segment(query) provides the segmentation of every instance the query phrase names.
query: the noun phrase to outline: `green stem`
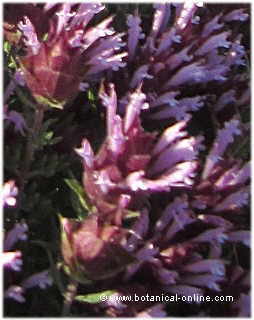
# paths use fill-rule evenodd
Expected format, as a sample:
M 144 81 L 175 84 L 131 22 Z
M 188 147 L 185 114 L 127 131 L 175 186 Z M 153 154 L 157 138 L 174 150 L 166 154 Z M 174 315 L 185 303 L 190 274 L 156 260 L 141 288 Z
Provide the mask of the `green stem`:
M 43 121 L 44 114 L 44 110 L 43 108 L 39 106 L 39 108 L 35 110 L 34 121 L 33 126 L 30 130 L 28 135 L 25 153 L 25 158 L 23 167 L 21 171 L 19 193 L 21 194 L 27 182 L 30 167 L 34 157 L 34 153 L 36 149 L 36 140 L 40 131 Z
M 67 287 L 66 293 L 65 296 L 65 300 L 63 306 L 62 313 L 62 317 L 67 317 L 70 313 L 71 306 L 76 295 L 78 284 L 78 282 L 74 280 L 71 280 L 71 281 Z

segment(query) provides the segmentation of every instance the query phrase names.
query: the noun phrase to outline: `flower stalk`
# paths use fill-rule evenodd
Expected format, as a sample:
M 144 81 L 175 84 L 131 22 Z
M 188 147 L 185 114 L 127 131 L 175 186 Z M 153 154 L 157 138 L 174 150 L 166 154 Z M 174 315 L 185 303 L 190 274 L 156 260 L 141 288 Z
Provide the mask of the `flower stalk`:
M 78 283 L 76 280 L 72 279 L 68 285 L 66 290 L 65 299 L 63 306 L 62 313 L 62 317 L 66 317 L 70 315 L 70 312 L 71 306 L 73 302 L 76 295 L 78 284 Z

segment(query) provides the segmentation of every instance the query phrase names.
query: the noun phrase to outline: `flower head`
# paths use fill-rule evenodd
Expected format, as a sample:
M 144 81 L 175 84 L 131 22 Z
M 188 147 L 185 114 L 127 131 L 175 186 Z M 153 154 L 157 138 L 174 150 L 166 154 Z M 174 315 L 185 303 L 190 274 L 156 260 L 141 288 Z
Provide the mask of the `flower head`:
M 168 4 L 156 4 L 150 31 L 142 30 L 142 19 L 137 13 L 127 16 L 128 35 L 126 51 L 128 51 L 127 64 L 118 74 L 112 74 L 111 81 L 122 84 L 116 87 L 121 97 L 119 109 L 123 111 L 125 98 L 136 87 L 143 83 L 143 90 L 151 107 L 143 112 L 145 117 L 159 120 L 173 118 L 179 121 L 185 119 L 187 114 L 199 110 L 213 99 L 217 112 L 232 101 L 239 90 L 239 83 L 246 89 L 247 81 L 239 78 L 237 70 L 246 66 L 246 51 L 241 42 L 242 35 L 237 32 L 239 25 L 248 19 L 247 8 L 235 9 L 234 5 L 228 5 L 219 10 L 212 4 L 201 5 L 192 1 L 188 1 L 184 3 Z M 240 89 L 241 95 L 245 89 Z
M 19 28 L 22 33 L 27 54 L 19 59 L 24 73 L 27 84 L 32 93 L 39 103 L 53 106 L 61 108 L 67 100 L 74 98 L 78 94 L 80 85 L 83 80 L 89 80 L 93 79 L 95 75 L 106 70 L 116 70 L 124 65 L 122 59 L 127 53 L 117 53 L 123 45 L 120 34 L 116 33 L 110 26 L 113 18 L 109 17 L 98 24 L 94 26 L 90 26 L 90 22 L 94 16 L 103 10 L 104 6 L 98 3 L 70 4 L 65 3 L 53 6 L 54 16 L 49 20 L 50 27 L 46 36 L 46 40 L 41 38 L 37 31 L 36 27 L 32 22 L 28 16 L 24 16 L 23 20 L 19 22 Z

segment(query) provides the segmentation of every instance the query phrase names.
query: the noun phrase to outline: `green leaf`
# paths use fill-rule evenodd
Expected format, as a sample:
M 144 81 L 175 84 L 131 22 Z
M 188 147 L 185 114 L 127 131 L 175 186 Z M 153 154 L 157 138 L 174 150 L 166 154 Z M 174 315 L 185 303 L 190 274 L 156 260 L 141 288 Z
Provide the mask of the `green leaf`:
M 75 297 L 75 300 L 82 302 L 93 304 L 97 304 L 101 302 L 102 302 L 101 297 L 102 296 L 106 296 L 108 297 L 116 293 L 116 291 L 114 290 L 106 290 L 101 292 L 84 295 L 80 295 Z
M 92 206 L 89 202 L 88 197 L 87 197 L 83 188 L 75 178 L 69 178 L 71 179 L 66 179 L 64 180 L 66 183 L 75 193 L 77 195 L 80 202 L 80 203 L 85 210 L 90 212 L 92 210 Z
M 49 145 L 54 145 L 60 142 L 60 140 L 61 142 L 63 138 L 61 137 L 54 137 L 49 143 Z
M 11 48 L 11 44 L 7 41 L 5 41 L 4 44 L 4 53 L 5 51 L 8 55 L 9 53 Z
M 76 194 L 72 193 L 71 196 L 71 203 L 73 208 L 76 213 L 79 220 L 83 220 L 87 215 L 88 214 L 84 213 L 84 209 L 79 200 L 78 196 Z
M 63 109 L 63 107 L 65 103 L 65 101 L 63 101 L 61 102 L 56 100 L 52 98 L 47 98 L 42 96 L 36 95 L 35 98 L 38 102 L 40 104 L 48 107 L 60 109 Z
M 89 89 L 87 93 L 88 95 L 88 100 L 92 102 L 94 102 L 96 100 L 95 97 L 95 96 L 91 89 Z
M 57 118 L 51 118 L 47 120 L 43 123 L 42 129 L 43 131 L 47 131 L 47 130 L 51 125 L 56 123 L 58 120 Z
M 31 243 L 37 245 L 41 247 L 46 251 L 50 265 L 50 268 L 51 274 L 60 292 L 61 292 L 63 296 L 65 292 L 65 288 L 63 283 L 61 277 L 59 270 L 58 270 L 54 261 L 50 246 L 50 243 L 44 242 L 46 241 L 36 240 L 32 240 Z
M 140 212 L 138 211 L 125 210 L 127 214 L 124 216 L 124 219 L 129 219 L 136 218 L 140 216 Z

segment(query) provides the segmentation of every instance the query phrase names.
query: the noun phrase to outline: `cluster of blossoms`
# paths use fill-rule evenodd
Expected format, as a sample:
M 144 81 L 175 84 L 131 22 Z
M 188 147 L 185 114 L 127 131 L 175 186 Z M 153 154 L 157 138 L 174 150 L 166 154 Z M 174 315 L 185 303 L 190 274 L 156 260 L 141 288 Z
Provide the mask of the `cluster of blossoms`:
M 154 16 L 150 32 L 142 31 L 142 21 L 137 12 L 127 18 L 128 32 L 124 34 L 118 33 L 111 27 L 112 17 L 107 18 L 98 24 L 92 25 L 93 17 L 103 11 L 104 6 L 98 3 L 70 4 L 48 4 L 44 6 L 33 6 L 21 13 L 21 19 L 17 19 L 15 32 L 21 32 L 20 41 L 25 44 L 26 54 L 19 58 L 20 70 L 9 85 L 5 97 L 7 102 L 16 83 L 24 85 L 19 79 L 21 72 L 27 86 L 40 105 L 60 107 L 77 96 L 80 90 L 86 90 L 91 82 L 98 82 L 104 78 L 99 95 L 106 112 L 106 139 L 96 154 L 87 139 L 83 139 L 81 148 L 76 150 L 83 162 L 83 184 L 91 210 L 84 221 L 62 218 L 62 254 L 68 274 L 85 287 L 85 293 L 108 289 L 114 290 L 116 296 L 135 294 L 139 295 L 178 294 L 183 296 L 206 295 L 233 295 L 235 303 L 227 306 L 228 312 L 224 315 L 250 316 L 250 285 L 248 269 L 226 252 L 238 251 L 238 247 L 249 250 L 250 242 L 247 208 L 249 200 L 250 163 L 230 156 L 230 148 L 247 130 L 248 125 L 242 123 L 237 112 L 250 101 L 248 79 L 243 72 L 237 74 L 246 64 L 246 52 L 241 40 L 243 36 L 231 27 L 249 19 L 246 8 L 224 6 L 222 12 L 211 5 L 200 6 L 188 1 L 180 4 L 156 4 Z M 99 303 L 95 306 L 86 305 L 93 313 L 114 316 L 165 316 L 170 313 L 171 304 L 121 302 L 115 303 L 111 301 Z M 190 136 L 188 126 L 195 116 L 193 112 L 207 106 L 213 101 L 212 117 L 216 119 L 218 128 L 212 146 L 208 147 L 205 135 Z M 20 286 L 11 286 L 6 292 L 6 297 L 13 297 L 20 302 L 24 301 L 23 292 L 41 281 L 33 280 L 48 276 L 47 271 L 26 279 Z M 146 131 L 142 125 L 142 119 L 157 120 L 170 119 L 171 125 L 161 133 Z M 5 250 L 9 250 L 18 239 L 25 240 L 25 224 L 19 224 L 6 235 Z M 21 252 L 7 252 L 5 261 L 8 268 L 19 271 L 21 266 Z M 16 129 L 24 133 L 25 123 L 6 109 L 6 119 L 15 123 Z M 14 206 L 17 190 L 10 181 L 5 202 Z M 216 305 L 201 309 L 199 315 L 212 316 Z M 46 22 L 42 29 L 31 13 L 34 9 Z M 17 231 L 22 229 L 21 236 L 17 235 Z M 13 34 L 9 27 L 8 37 Z M 42 287 L 49 281 L 42 281 Z
M 24 73 L 25 80 L 27 85 L 38 102 L 43 105 L 49 105 L 61 108 L 68 101 L 76 96 L 80 90 L 86 90 L 88 85 L 85 81 L 93 79 L 93 82 L 97 75 L 106 70 L 117 70 L 124 65 L 121 59 L 128 54 L 124 52 L 118 53 L 119 49 L 124 45 L 121 38 L 121 34 L 116 33 L 114 29 L 110 27 L 113 17 L 107 18 L 95 26 L 91 26 L 91 21 L 93 17 L 104 9 L 104 5 L 98 3 L 70 4 L 67 3 L 63 4 L 49 4 L 40 9 L 35 6 L 34 10 L 39 10 L 39 15 L 45 19 L 45 15 L 49 17 L 47 33 L 42 33 L 40 28 L 35 27 L 28 16 L 23 16 L 21 21 L 18 24 L 18 28 L 21 32 L 23 41 L 26 47 L 26 53 L 24 57 L 20 57 L 20 64 Z
M 5 284 L 7 288 L 4 293 L 4 297 L 12 299 L 20 303 L 24 303 L 25 299 L 24 295 L 27 290 L 38 286 L 39 288 L 44 289 L 51 285 L 52 285 L 52 280 L 49 275 L 49 271 L 47 270 L 34 274 L 25 279 L 18 285 L 12 284 L 14 283 L 9 284 L 8 278 L 13 280 L 13 276 L 9 277 L 9 272 L 20 272 L 22 269 L 22 255 L 21 251 L 10 251 L 15 245 L 19 241 L 26 241 L 27 237 L 28 225 L 24 222 L 16 223 L 14 227 L 9 231 L 7 233 L 4 240 L 3 265 L 6 270 L 5 275 Z M 4 184 L 3 190 L 2 201 L 3 206 L 16 206 L 16 197 L 18 193 L 18 189 L 12 179 Z
M 94 281 L 115 277 L 117 281 L 111 285 L 120 294 L 128 294 L 128 287 L 137 288 L 137 294 L 141 295 L 148 291 L 154 295 L 159 292 L 183 295 L 206 294 L 212 291 L 223 294 L 223 287 L 227 280 L 228 264 L 223 256 L 223 248 L 238 243 L 249 246 L 249 231 L 241 228 L 240 224 L 235 224 L 235 214 L 239 216 L 245 212 L 245 206 L 248 202 L 249 190 L 250 165 L 224 156 L 229 146 L 241 132 L 239 121 L 234 119 L 226 122 L 224 128 L 220 129 L 212 147 L 203 165 L 199 159 L 203 148 L 203 136 L 191 137 L 184 130 L 189 119 L 181 121 L 165 130 L 159 138 L 153 133 L 145 132 L 141 125 L 139 115 L 146 102 L 146 97 L 139 87 L 129 98 L 129 103 L 125 106 L 126 112 L 123 118 L 116 114 L 117 98 L 112 84 L 100 94 L 107 111 L 107 137 L 96 156 L 87 140 L 83 140 L 81 148 L 76 150 L 83 160 L 84 170 L 83 182 L 86 193 L 95 209 L 88 218 L 81 222 L 64 219 L 62 228 L 66 234 L 63 243 L 63 255 L 66 262 L 72 269 L 72 273 Z M 137 316 L 144 306 L 132 307 L 121 303 L 110 308 L 110 313 L 119 316 Z M 237 298 L 241 299 L 249 292 L 249 282 Z M 130 211 L 139 212 L 138 217 L 130 219 Z M 132 221 L 131 227 L 126 227 L 126 221 Z M 160 201 L 166 202 L 165 206 L 161 206 Z
M 173 118 L 178 121 L 184 119 L 188 113 L 199 110 L 209 100 L 216 104 L 213 112 L 217 113 L 224 107 L 240 98 L 244 94 L 249 94 L 247 81 L 236 75 L 239 68 L 246 65 L 246 51 L 241 42 L 242 35 L 233 31 L 231 25 L 248 20 L 248 15 L 245 9 L 238 9 L 230 10 L 230 6 L 219 7 L 213 13 L 214 5 L 198 5 L 190 1 L 184 3 L 168 4 L 156 4 L 152 26 L 149 34 L 143 33 L 141 25 L 142 21 L 138 14 L 129 15 L 127 20 L 128 32 L 126 51 L 128 52 L 126 69 L 124 68 L 118 73 L 118 77 L 114 74 L 108 78 L 118 84 L 117 89 L 121 97 L 120 104 L 121 111 L 129 92 L 142 83 L 150 108 L 145 111 L 145 115 L 152 119 L 164 119 Z M 221 95 L 221 84 L 225 89 Z M 243 89 L 239 90 L 241 84 Z
M 22 134 L 23 135 L 25 135 L 25 131 L 27 127 L 26 123 L 21 113 L 18 112 L 13 110 L 9 111 L 8 108 L 8 101 L 14 92 L 15 89 L 18 85 L 23 86 L 25 85 L 24 76 L 23 78 L 23 74 L 19 69 L 14 75 L 13 80 L 11 80 L 7 87 L 5 91 L 4 98 L 4 104 L 5 102 L 4 111 L 4 117 L 3 117 L 8 123 L 12 123 L 14 126 L 14 130 Z

